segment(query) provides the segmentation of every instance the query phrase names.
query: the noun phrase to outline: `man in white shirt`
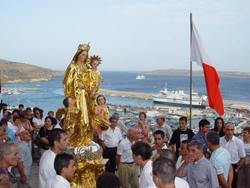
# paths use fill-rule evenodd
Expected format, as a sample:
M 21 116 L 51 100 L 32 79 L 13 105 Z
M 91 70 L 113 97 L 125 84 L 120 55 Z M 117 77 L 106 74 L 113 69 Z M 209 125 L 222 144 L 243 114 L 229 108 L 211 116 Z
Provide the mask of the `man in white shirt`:
M 152 131 L 153 133 L 158 130 L 162 130 L 165 134 L 165 142 L 169 143 L 170 140 L 172 136 L 173 132 L 170 126 L 165 123 L 165 118 L 161 115 L 160 115 L 156 117 L 156 123 L 157 123 L 152 129 Z
M 68 142 L 68 137 L 64 130 L 60 129 L 53 129 L 51 133 L 48 138 L 50 147 L 50 149 L 43 153 L 43 154 L 40 160 L 39 169 L 39 188 L 47 188 L 46 186 L 46 182 L 56 177 L 56 172 L 54 168 L 54 160 L 57 154 L 58 154 L 67 148 Z
M 188 183 L 184 180 L 180 178 L 176 177 L 176 169 L 174 161 L 167 159 L 163 157 L 158 157 L 153 163 L 153 171 L 152 169 L 153 176 L 153 180 L 155 184 L 158 188 L 189 188 L 189 187 Z
M 117 123 L 117 127 L 119 127 L 122 133 L 122 136 L 125 137 L 126 137 L 128 129 L 122 120 L 120 120 L 119 113 L 115 112 L 117 113 L 112 114 L 112 116 L 116 118 L 118 120 Z
M 103 153 L 103 158 L 108 158 L 109 160 L 105 166 L 106 166 L 106 171 L 114 173 L 116 168 L 116 161 L 115 159 L 117 151 L 117 147 L 119 143 L 122 139 L 123 138 L 121 132 L 121 130 L 116 126 L 117 124 L 117 119 L 111 116 L 110 121 L 111 125 L 110 126 L 107 130 L 103 131 L 101 135 L 101 139 L 102 143 L 101 143 L 104 150 Z
M 152 162 L 150 159 L 152 154 L 152 150 L 149 144 L 145 143 L 141 141 L 139 141 L 132 145 L 132 150 L 134 162 L 141 168 L 141 171 L 139 179 L 139 188 L 156 188 L 154 181 L 153 183 L 152 170 Z
M 227 122 L 229 123 L 226 123 L 224 128 L 225 136 L 220 138 L 220 145 L 226 149 L 228 150 L 231 155 L 231 161 L 234 171 L 234 175 L 232 185 L 232 187 L 237 188 L 237 184 L 238 172 L 244 164 L 246 155 L 243 142 L 238 138 L 234 136 L 234 126 L 231 122 Z
M 120 180 L 121 184 L 123 188 L 130 188 L 128 187 L 138 188 L 138 168 L 134 163 L 131 147 L 137 138 L 137 134 L 135 129 L 131 128 L 130 128 L 127 133 L 127 138 L 123 139 L 118 146 L 116 158 L 117 163 L 118 167 L 118 176 Z
M 46 188 L 70 188 L 70 182 L 74 176 L 74 174 L 76 170 L 76 168 L 74 164 L 74 158 L 72 155 L 65 153 L 61 153 L 63 154 L 58 154 L 55 158 L 54 162 L 54 166 L 56 173 L 56 177 L 48 182 L 47 181 Z

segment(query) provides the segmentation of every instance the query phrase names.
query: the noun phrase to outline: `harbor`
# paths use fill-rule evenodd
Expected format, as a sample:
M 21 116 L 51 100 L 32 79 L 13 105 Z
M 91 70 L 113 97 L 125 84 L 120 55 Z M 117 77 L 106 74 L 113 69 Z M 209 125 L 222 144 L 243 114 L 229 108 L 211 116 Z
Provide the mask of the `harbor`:
M 189 105 L 180 107 L 154 103 L 153 99 L 155 95 L 159 94 L 167 80 L 169 84 L 169 88 L 173 91 L 185 90 L 185 94 L 187 92 L 187 88 L 185 88 L 185 77 L 165 77 L 148 75 L 144 80 L 135 80 L 137 73 L 120 73 L 116 77 L 116 73 L 104 72 L 104 80 L 98 93 L 105 95 L 107 99 L 107 104 L 109 105 L 110 113 L 117 112 L 120 114 L 120 118 L 125 122 L 128 127 L 133 126 L 138 120 L 138 113 L 141 111 L 147 112 L 148 121 L 151 125 L 155 125 L 155 117 L 160 114 L 165 116 L 169 125 L 174 129 L 176 129 L 178 125 L 178 120 L 180 116 L 184 116 L 189 117 Z M 2 88 L 2 99 L 9 104 L 10 108 L 13 109 L 17 107 L 17 105 L 21 103 L 28 107 L 39 107 L 43 109 L 45 114 L 50 110 L 55 111 L 62 106 L 63 94 L 63 90 L 61 85 L 62 81 L 62 77 L 55 77 L 50 80 L 45 82 L 31 83 L 21 83 L 5 84 Z M 250 114 L 249 115 L 250 103 L 243 91 L 236 97 L 240 100 L 235 100 L 231 97 L 227 97 L 228 99 L 224 99 L 225 114 L 222 117 L 227 121 L 233 121 L 237 128 L 235 132 L 239 133 L 241 132 L 241 128 L 249 124 Z M 194 131 L 197 131 L 198 121 L 202 118 L 207 118 L 210 122 L 211 129 L 213 127 L 214 119 L 218 116 L 215 111 L 207 106 L 204 108 L 192 108 L 192 124 L 191 126 Z M 198 78 L 194 80 L 196 84 L 196 89 L 201 94 L 204 86 L 198 88 L 197 86 Z M 230 78 L 230 83 L 238 82 L 238 79 L 234 79 L 233 82 Z M 246 79 L 246 83 L 242 83 L 241 88 L 245 88 L 247 81 Z M 174 80 L 178 79 L 178 85 Z M 224 79 L 224 83 L 227 83 L 227 79 Z M 243 102 L 244 97 L 248 100 Z M 230 92 L 235 92 L 235 90 L 230 90 Z M 176 86 L 174 88 L 172 83 Z
M 116 90 L 106 89 L 100 89 L 100 93 L 101 93 L 108 96 L 125 97 L 141 99 L 148 100 L 152 100 L 154 94 L 138 92 L 120 91 Z M 225 107 L 238 108 L 243 108 L 250 109 L 250 102 L 239 101 L 235 100 L 223 100 L 224 102 Z
M 129 127 L 133 125 L 137 122 L 138 118 L 137 116 L 139 112 L 143 111 L 147 113 L 149 123 L 152 125 L 155 124 L 155 117 L 159 115 L 165 116 L 169 125 L 170 125 L 172 129 L 176 129 L 178 125 L 178 121 L 179 117 L 184 116 L 189 117 L 189 108 L 154 104 L 152 100 L 153 98 L 153 94 L 134 92 L 121 91 L 113 90 L 101 89 L 100 92 L 106 96 L 118 97 L 127 98 L 136 98 L 145 100 L 152 101 L 152 106 L 143 107 L 139 107 L 135 105 L 125 105 L 109 104 L 110 109 L 111 113 L 114 112 L 118 112 L 121 114 L 121 118 L 126 124 Z M 223 116 L 226 122 L 229 121 L 234 123 L 236 127 L 235 132 L 237 134 L 241 133 L 242 128 L 246 126 L 250 125 L 250 103 L 238 101 L 230 100 L 224 100 L 225 109 L 225 113 Z M 211 124 L 210 125 L 212 129 L 215 118 L 219 115 L 217 115 L 212 108 L 207 107 L 203 109 L 198 109 L 196 108 L 192 109 L 192 125 L 190 126 L 196 133 L 198 130 L 198 123 L 200 119 L 205 118 L 209 120 Z

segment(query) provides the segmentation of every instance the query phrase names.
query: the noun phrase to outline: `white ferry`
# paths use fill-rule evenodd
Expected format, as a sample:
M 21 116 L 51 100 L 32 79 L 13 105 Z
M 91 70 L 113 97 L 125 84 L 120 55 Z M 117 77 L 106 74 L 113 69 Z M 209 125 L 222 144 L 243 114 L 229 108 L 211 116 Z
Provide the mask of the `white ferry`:
M 162 90 L 161 90 L 159 94 L 153 95 L 153 102 L 157 104 L 162 104 L 170 106 L 185 107 L 189 107 L 190 105 L 190 96 L 187 94 L 182 90 L 172 91 L 168 91 L 166 86 L 165 84 L 165 88 Z M 200 96 L 197 92 L 192 91 L 192 107 L 197 108 L 206 108 L 207 104 L 207 96 L 203 95 L 204 96 Z
M 145 78 L 145 77 L 142 73 L 141 75 L 137 75 L 136 78 L 136 80 L 144 80 Z

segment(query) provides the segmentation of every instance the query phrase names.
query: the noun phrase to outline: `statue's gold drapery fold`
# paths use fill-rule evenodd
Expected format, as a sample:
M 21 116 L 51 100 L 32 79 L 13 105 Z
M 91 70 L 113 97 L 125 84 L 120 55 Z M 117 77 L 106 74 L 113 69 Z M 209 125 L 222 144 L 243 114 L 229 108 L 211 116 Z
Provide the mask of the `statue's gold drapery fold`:
M 87 68 L 85 66 L 81 67 L 78 65 L 73 61 L 72 61 L 70 65 L 68 67 L 65 73 L 64 82 L 63 80 L 64 88 L 64 95 L 67 96 L 74 97 L 76 100 L 76 106 L 81 112 L 81 116 L 80 120 L 83 126 L 89 126 L 89 118 L 87 100 L 87 92 L 83 89 L 80 88 L 80 84 L 82 84 L 84 85 L 83 81 L 85 81 L 82 78 L 86 77 L 87 72 Z

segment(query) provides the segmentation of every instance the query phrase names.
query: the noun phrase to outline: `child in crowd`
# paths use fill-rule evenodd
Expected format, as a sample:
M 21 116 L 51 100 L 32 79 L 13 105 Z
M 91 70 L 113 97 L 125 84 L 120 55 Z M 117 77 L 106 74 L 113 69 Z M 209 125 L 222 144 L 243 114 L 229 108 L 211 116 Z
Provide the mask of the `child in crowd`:
M 158 158 L 163 148 L 164 149 L 169 149 L 165 142 L 164 143 L 165 138 L 165 134 L 162 130 L 158 130 L 153 133 L 155 144 L 152 149 L 153 149 L 152 155 L 152 159 L 153 161 L 157 158 Z

